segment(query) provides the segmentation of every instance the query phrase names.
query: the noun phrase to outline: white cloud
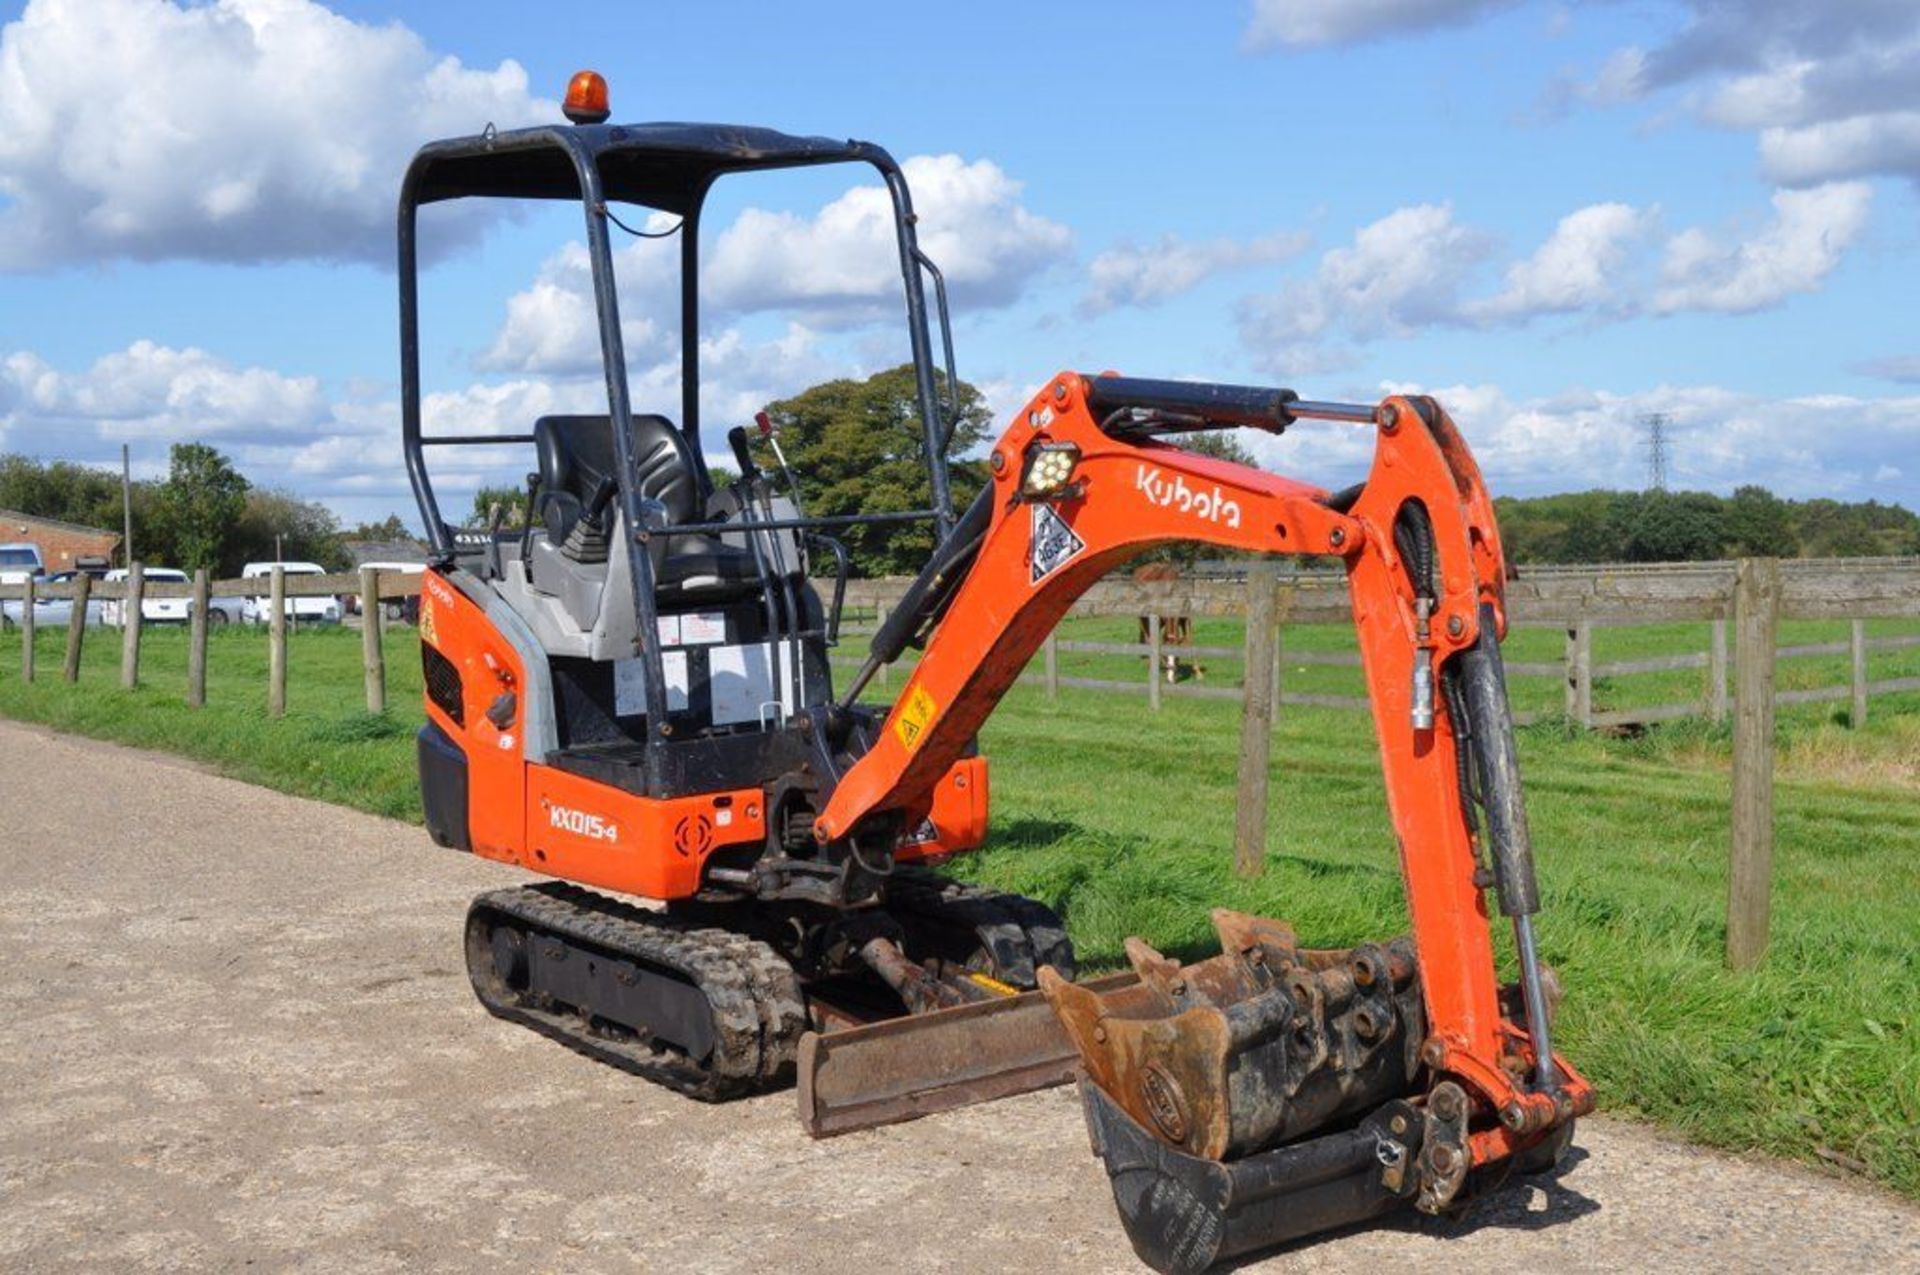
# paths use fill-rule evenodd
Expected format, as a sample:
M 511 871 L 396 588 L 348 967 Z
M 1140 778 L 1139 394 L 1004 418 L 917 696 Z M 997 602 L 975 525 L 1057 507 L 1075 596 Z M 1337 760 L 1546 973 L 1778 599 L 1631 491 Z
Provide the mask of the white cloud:
M 1792 185 L 1845 177 L 1860 177 L 1889 172 L 1902 172 L 1920 181 L 1920 110 L 1857 116 L 1792 128 L 1771 126 L 1760 133 L 1760 151 L 1764 168 L 1776 180 Z
M 1622 275 L 1631 252 L 1650 227 L 1651 214 L 1618 202 L 1585 206 L 1562 218 L 1550 236 L 1532 255 L 1508 267 L 1505 287 L 1498 295 L 1468 305 L 1467 314 L 1492 319 L 1614 307 L 1621 302 Z
M 524 69 L 510 59 L 487 71 L 436 55 L 404 25 L 356 23 L 308 0 L 227 0 L 189 7 L 163 0 L 30 0 L 21 16 L 0 31 L 0 194 L 12 203 L 0 212 L 0 268 L 28 269 L 99 258 L 259 261 L 307 258 L 387 262 L 393 251 L 393 208 L 406 162 L 425 140 L 552 118 L 556 108 L 529 95 Z M 484 213 L 471 211 L 442 221 L 431 247 L 443 247 L 477 231 Z
M 1744 238 L 1696 227 L 1662 237 L 1658 210 L 1617 203 L 1592 204 L 1565 215 L 1532 253 L 1507 263 L 1499 290 L 1478 295 L 1474 286 L 1494 256 L 1493 236 L 1456 221 L 1449 205 L 1406 206 L 1357 230 L 1351 244 L 1325 252 L 1312 276 L 1287 281 L 1275 292 L 1242 299 L 1240 334 L 1258 367 L 1297 376 L 1341 370 L 1355 363 L 1354 344 L 1409 335 L 1437 326 L 1523 325 L 1558 314 L 1613 321 L 1690 311 L 1745 312 L 1767 308 L 1820 287 L 1864 231 L 1872 192 L 1864 183 L 1838 183 L 1807 190 L 1776 190 L 1770 220 Z
M 1753 482 L 1789 498 L 1883 499 L 1914 505 L 1919 494 L 1896 462 L 1920 449 L 1920 395 L 1878 398 L 1823 395 L 1775 399 L 1713 385 L 1661 386 L 1635 393 L 1576 388 L 1540 398 L 1515 398 L 1493 383 L 1435 386 L 1383 381 L 1377 392 L 1433 394 L 1458 424 L 1494 494 L 1531 495 L 1596 488 L 1637 490 L 1646 484 L 1643 415 L 1657 411 L 1669 417 L 1670 481 L 1673 488 L 1727 492 Z M 1363 477 L 1371 460 L 1374 440 L 1366 431 L 1298 427 L 1279 437 L 1247 435 L 1263 465 L 1337 489 Z
M 1280 46 L 1306 46 L 1357 42 L 1443 26 L 1465 23 L 1519 2 L 1515 0 L 1255 0 L 1253 13 L 1243 37 L 1243 46 L 1254 51 Z
M 1736 244 L 1721 244 L 1705 231 L 1692 228 L 1668 243 L 1660 287 L 1652 299 L 1652 308 L 1660 313 L 1680 310 L 1749 311 L 1776 304 L 1788 296 L 1816 289 L 1839 263 L 1842 253 L 1864 230 L 1872 191 L 1865 183 L 1836 183 L 1810 189 L 1778 191 L 1773 198 L 1774 220 L 1754 236 Z
M 1433 323 L 1449 321 L 1458 314 L 1460 286 L 1492 249 L 1488 236 L 1454 222 L 1450 205 L 1425 204 L 1401 208 L 1358 230 L 1352 244 L 1325 252 L 1312 278 L 1287 283 L 1277 294 L 1251 299 L 1242 307 L 1242 336 L 1263 366 L 1302 373 L 1302 345 L 1341 332 L 1356 340 L 1408 334 Z
M 861 185 L 848 191 L 809 217 L 755 208 L 746 210 L 718 236 L 704 269 L 708 304 L 732 311 L 799 309 L 864 316 L 899 297 L 901 284 L 890 197 L 881 185 Z M 1019 201 L 1022 185 L 989 160 L 966 161 L 956 154 L 911 157 L 901 165 L 913 194 L 920 246 L 944 272 L 955 308 L 1006 305 L 1017 298 L 1037 273 L 1070 253 L 1073 235 L 1066 227 L 1028 210 Z
M 1602 103 L 1629 100 L 1662 90 L 1687 89 L 1690 103 L 1707 123 L 1757 133 L 1762 169 L 1775 183 L 1802 185 L 1873 175 L 1902 175 L 1920 182 L 1920 7 L 1906 0 L 1768 0 L 1764 3 L 1726 3 L 1722 0 L 1679 0 L 1688 19 L 1670 40 L 1651 48 L 1631 46 L 1616 51 L 1581 95 Z
M 531 286 L 508 297 L 505 318 L 488 349 L 474 361 L 477 371 L 577 376 L 596 372 L 602 365 L 598 318 L 588 252 L 582 244 L 568 243 L 544 262 Z M 623 344 L 629 366 L 677 351 L 678 311 L 671 306 L 673 272 L 677 272 L 676 242 L 642 239 L 614 251 Z
M 1305 250 L 1310 239 L 1305 232 L 1285 231 L 1250 240 L 1220 238 L 1192 244 L 1170 233 L 1144 247 L 1125 241 L 1093 258 L 1088 267 L 1088 289 L 1080 305 L 1085 313 L 1096 314 L 1124 305 L 1153 305 L 1185 292 L 1215 274 L 1285 260 Z
M 890 201 L 883 186 L 856 186 L 809 217 L 749 207 L 717 235 L 702 268 L 702 313 L 709 321 L 774 311 L 804 320 L 808 327 L 841 327 L 877 321 L 904 327 L 903 292 Z M 954 309 L 1006 304 L 1016 299 L 1037 273 L 1071 251 L 1071 232 L 1018 204 L 1019 185 L 988 160 L 968 163 L 949 155 L 910 158 L 902 165 L 913 191 L 921 246 L 944 271 Z M 474 365 L 481 371 L 575 376 L 596 370 L 601 363 L 590 264 L 585 247 L 570 243 L 544 262 L 533 284 L 509 298 L 502 327 Z M 665 358 L 678 350 L 678 239 L 637 239 L 615 250 L 614 265 L 629 365 Z M 644 226 L 651 234 L 670 229 L 678 218 L 655 212 Z
M 17 351 L 0 364 L 0 380 L 11 387 L 11 410 L 2 423 L 112 441 L 164 439 L 171 441 L 238 439 L 244 441 L 317 427 L 331 411 L 318 380 L 259 368 L 237 368 L 197 348 L 176 349 L 143 340 L 99 359 L 83 373 L 61 373 L 31 353 Z

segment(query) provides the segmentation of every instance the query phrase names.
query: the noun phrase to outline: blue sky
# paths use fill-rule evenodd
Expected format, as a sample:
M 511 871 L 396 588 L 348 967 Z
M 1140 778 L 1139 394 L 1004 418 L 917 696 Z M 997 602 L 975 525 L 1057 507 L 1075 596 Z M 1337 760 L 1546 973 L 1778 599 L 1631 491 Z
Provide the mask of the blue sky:
M 169 442 L 204 438 L 232 453 L 252 478 L 328 502 L 347 520 L 413 512 L 398 460 L 391 209 L 405 159 L 430 138 L 550 118 L 570 72 L 591 65 L 610 79 L 615 118 L 741 121 L 880 142 L 909 164 L 927 242 L 955 284 L 959 367 L 1004 414 L 1060 367 L 1287 384 L 1309 397 L 1370 399 L 1412 385 L 1448 402 L 1498 490 L 1523 494 L 1642 482 L 1641 416 L 1670 415 L 1674 485 L 1721 490 L 1756 480 L 1787 494 L 1920 502 L 1920 332 L 1909 301 L 1920 256 L 1920 7 L 1907 0 L 1280 0 L 1210 5 L 746 5 L 311 4 L 306 0 L 36 0 L 0 10 L 0 452 L 106 462 L 128 441 L 141 472 L 161 472 Z M 716 308 L 707 335 L 708 423 L 720 427 L 825 376 L 869 372 L 904 356 L 896 286 L 854 169 L 723 183 L 702 236 Z M 424 281 L 429 419 L 482 429 L 523 429 L 539 411 L 591 405 L 596 381 L 582 319 L 577 210 L 430 220 L 437 260 Z M 676 411 L 672 314 L 645 328 L 665 276 L 642 249 L 620 257 L 637 402 Z M 1350 431 L 1307 427 L 1258 447 L 1263 463 L 1332 485 L 1364 468 L 1366 440 Z M 447 498 L 487 474 L 472 467 L 448 475 Z

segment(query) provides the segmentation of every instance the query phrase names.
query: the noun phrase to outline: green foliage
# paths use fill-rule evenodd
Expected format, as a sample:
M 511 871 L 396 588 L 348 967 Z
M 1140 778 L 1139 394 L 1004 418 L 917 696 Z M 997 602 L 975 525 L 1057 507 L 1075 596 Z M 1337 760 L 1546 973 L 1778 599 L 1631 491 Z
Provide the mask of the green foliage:
M 1746 485 L 1737 489 L 1726 503 L 1723 530 L 1728 553 L 1739 556 L 1780 557 L 1796 556 L 1798 551 L 1791 507 L 1764 488 L 1756 485 Z
M 19 454 L 0 455 L 0 507 L 91 527 L 118 529 L 122 523 L 122 499 L 119 473 L 64 461 L 40 462 Z M 149 498 L 151 483 L 134 483 L 136 512 Z
M 1581 563 L 1622 561 L 1686 561 L 1751 556 L 1812 557 L 1920 554 L 1920 517 L 1902 507 L 1873 501 L 1852 503 L 1823 499 L 1786 502 L 1760 486 L 1746 485 L 1727 498 L 1699 492 L 1593 490 L 1529 498 L 1500 497 L 1494 502 L 1508 558 L 1519 563 Z
M 255 488 L 247 491 L 243 508 L 221 553 L 220 568 L 222 576 L 236 577 L 248 561 L 312 561 L 329 570 L 345 570 L 352 564 L 343 547 L 339 524 L 330 510 L 316 502 L 304 501 L 279 489 Z
M 799 480 L 808 515 L 827 516 L 929 508 L 931 501 L 913 367 L 905 364 L 862 380 L 840 379 L 817 385 L 792 398 L 770 404 L 767 410 L 780 432 L 778 440 Z M 855 575 L 914 574 L 920 570 L 934 546 L 932 526 L 918 522 L 846 529 L 840 537 L 848 547 Z M 957 386 L 957 416 L 948 455 L 962 455 L 985 439 L 991 419 L 979 391 L 962 380 Z M 987 481 L 983 464 L 956 460 L 949 470 L 955 508 L 968 504 Z M 771 449 L 762 441 L 756 443 L 756 463 L 771 471 L 775 464 Z
M 376 522 L 363 522 L 342 531 L 342 539 L 346 541 L 400 542 L 410 541 L 415 538 L 399 514 L 390 514 L 385 520 Z
M 171 447 L 169 479 L 156 490 L 147 536 L 171 548 L 164 559 L 181 569 L 214 568 L 220 563 L 224 547 L 244 509 L 250 485 L 218 450 L 205 444 L 189 443 Z
M 524 525 L 527 511 L 527 488 L 505 485 L 487 485 L 479 488 L 475 493 L 468 526 L 486 527 L 492 516 L 492 510 L 497 505 L 502 513 L 502 526 L 510 528 Z

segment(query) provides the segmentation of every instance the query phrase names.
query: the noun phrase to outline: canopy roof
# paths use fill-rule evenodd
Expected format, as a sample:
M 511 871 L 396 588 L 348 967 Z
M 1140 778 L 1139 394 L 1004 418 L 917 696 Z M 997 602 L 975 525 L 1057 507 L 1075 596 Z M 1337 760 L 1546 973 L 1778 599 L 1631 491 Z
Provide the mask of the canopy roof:
M 683 214 L 692 211 L 713 179 L 728 172 L 860 161 L 891 170 L 896 166 L 883 148 L 859 141 L 797 136 L 754 126 L 666 122 L 621 125 L 547 126 L 477 135 L 428 144 L 415 156 L 406 187 L 416 204 L 472 196 L 571 199 L 582 197 L 576 165 L 581 159 L 598 166 L 605 198 Z

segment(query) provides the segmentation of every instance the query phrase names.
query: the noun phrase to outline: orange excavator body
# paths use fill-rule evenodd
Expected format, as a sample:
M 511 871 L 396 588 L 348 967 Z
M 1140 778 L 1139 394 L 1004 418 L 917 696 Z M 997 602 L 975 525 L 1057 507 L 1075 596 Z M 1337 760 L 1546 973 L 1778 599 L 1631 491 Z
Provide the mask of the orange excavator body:
M 1475 1168 L 1550 1163 L 1595 1095 L 1550 1044 L 1550 978 L 1534 948 L 1537 890 L 1500 655 L 1506 567 L 1491 502 L 1459 430 L 1432 399 L 1402 394 L 1365 406 L 1303 402 L 1292 391 L 1060 372 L 1014 414 L 989 454 L 990 481 L 956 517 L 946 458 L 959 411 L 943 279 L 923 250 L 902 167 L 873 144 L 718 124 L 609 125 L 605 81 L 583 72 L 568 95 L 569 127 L 534 127 L 430 143 L 407 170 L 399 216 L 403 449 L 432 550 L 419 612 L 426 713 L 418 748 L 427 827 L 438 842 L 558 879 L 477 898 L 464 934 L 469 977 L 488 1011 L 684 1093 L 711 1101 L 795 1081 L 810 1132 L 836 1133 L 1081 1077 L 1087 1119 L 1135 1250 L 1157 1269 L 1185 1271 L 1408 1201 L 1435 1213 L 1469 1197 Z M 1222 955 L 1186 966 L 1130 940 L 1131 972 L 1079 984 L 1065 923 L 1043 902 L 963 884 L 927 869 L 986 840 L 989 785 L 977 733 L 1073 601 L 1107 573 L 1155 547 L 1181 542 L 1258 555 L 1328 556 L 1344 564 L 1413 933 L 1340 952 L 1301 948 L 1283 923 L 1216 911 Z M 740 475 L 721 482 L 706 463 L 699 422 L 698 234 L 681 234 L 682 421 L 630 402 L 609 204 L 637 205 L 696 225 L 711 185 L 737 173 L 825 164 L 864 164 L 885 183 L 903 281 L 926 508 L 812 517 L 765 414 L 760 460 L 743 426 L 727 435 Z M 580 200 L 608 395 L 605 415 L 542 416 L 529 434 L 430 435 L 422 426 L 416 210 L 467 196 Z M 850 558 L 835 534 L 916 520 L 932 525 L 936 547 L 843 689 L 830 668 Z M 1339 493 L 1178 447 L 1182 434 L 1229 427 L 1281 432 L 1306 419 L 1370 429 L 1374 460 L 1363 482 Z M 455 529 L 442 518 L 426 460 L 432 446 L 533 448 L 523 524 Z M 890 706 L 859 702 L 873 678 L 913 645 L 923 654 Z M 1499 982 L 1489 897 L 1514 927 L 1518 982 Z M 829 555 L 838 562 L 829 606 L 814 583 Z

